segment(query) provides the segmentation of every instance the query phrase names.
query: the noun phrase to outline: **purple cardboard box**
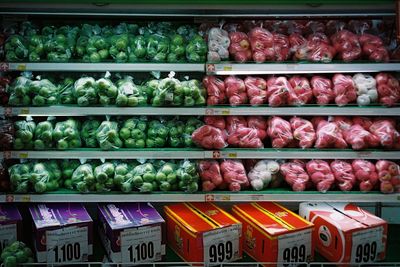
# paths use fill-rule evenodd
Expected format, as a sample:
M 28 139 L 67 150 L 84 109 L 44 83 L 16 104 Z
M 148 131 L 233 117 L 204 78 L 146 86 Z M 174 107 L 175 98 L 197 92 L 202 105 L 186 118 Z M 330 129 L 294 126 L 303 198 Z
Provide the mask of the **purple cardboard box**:
M 17 240 L 21 237 L 22 225 L 22 218 L 18 210 L 14 205 L 10 204 L 0 204 L 0 254 L 3 249 L 6 246 Z
M 93 222 L 86 210 L 84 206 L 78 203 L 49 203 L 45 204 L 39 204 L 31 205 L 29 208 L 33 221 L 33 226 L 34 244 L 38 262 L 45 262 L 52 263 L 56 262 L 65 263 L 72 262 L 87 261 L 89 256 L 93 254 Z
M 99 204 L 98 209 L 100 223 L 99 224 L 100 237 L 111 261 L 117 263 L 127 263 L 136 264 L 159 261 L 163 259 L 165 255 L 166 244 L 165 221 L 151 204 L 147 203 L 116 203 L 114 204 Z

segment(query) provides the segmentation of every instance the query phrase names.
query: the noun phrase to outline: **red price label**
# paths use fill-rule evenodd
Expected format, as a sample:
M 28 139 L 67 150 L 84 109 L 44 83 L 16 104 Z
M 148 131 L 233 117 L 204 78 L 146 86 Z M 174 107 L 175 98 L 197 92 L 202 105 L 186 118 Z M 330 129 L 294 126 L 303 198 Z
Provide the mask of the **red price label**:
M 0 65 L 0 71 L 8 71 L 9 69 L 9 63 L 3 62 L 1 62 Z

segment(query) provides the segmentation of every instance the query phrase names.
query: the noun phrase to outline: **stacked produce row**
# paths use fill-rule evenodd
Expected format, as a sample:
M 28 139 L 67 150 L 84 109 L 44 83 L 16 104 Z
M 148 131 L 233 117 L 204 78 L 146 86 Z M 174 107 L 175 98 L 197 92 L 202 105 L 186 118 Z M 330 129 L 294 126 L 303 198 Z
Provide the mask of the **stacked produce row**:
M 75 262 L 84 262 L 99 256 L 102 244 L 106 253 L 101 255 L 103 263 L 142 264 L 166 260 L 167 246 L 185 262 L 192 263 L 219 264 L 241 260 L 245 253 L 256 261 L 291 265 L 299 263 L 313 262 L 317 253 L 328 261 L 343 264 L 353 263 L 366 264 L 384 260 L 390 254 L 387 250 L 388 243 L 396 241 L 386 221 L 353 204 L 347 203 L 337 203 L 333 204 L 304 202 L 299 204 L 299 215 L 279 204 L 272 202 L 234 204 L 229 211 L 211 203 L 182 203 L 163 206 L 163 216 L 149 203 L 102 203 L 97 205 L 97 215 L 90 215 L 82 204 L 72 203 L 31 204 L 27 215 L 23 218 L 17 208 L 9 205 L 0 205 L 4 217 L 2 229 L 5 234 L 0 241 L 5 245 L 0 258 L 5 267 L 13 267 L 20 264 L 33 262 L 46 263 L 71 264 Z M 355 248 L 351 249 L 335 248 L 333 242 L 326 241 L 337 240 L 342 246 Z M 33 251 L 20 240 L 32 244 Z M 94 228 L 94 220 L 98 220 L 98 228 Z M 32 228 L 25 220 L 33 221 Z M 22 231 L 32 233 L 24 236 Z M 353 238 L 360 235 L 365 238 Z M 100 240 L 95 238 L 98 233 Z M 265 251 L 264 246 L 270 248 Z
M 155 191 L 183 191 L 189 193 L 199 191 L 227 190 L 235 192 L 243 190 L 254 190 L 259 191 L 271 188 L 283 188 L 295 191 L 314 190 L 324 193 L 331 190 L 368 192 L 374 190 L 379 190 L 384 193 L 400 193 L 400 166 L 395 162 L 384 160 L 373 161 L 360 159 L 348 160 L 327 160 L 317 159 L 305 161 L 296 159 L 290 160 L 249 160 L 225 159 L 220 161 L 214 160 L 201 160 L 197 162 L 186 160 L 122 160 L 106 161 L 92 160 L 88 161 L 68 160 L 28 161 L 8 166 L 9 181 L 7 175 L 6 166 L 2 166 L 1 178 L 3 186 L 10 184 L 10 188 L 1 188 L 6 191 L 10 190 L 16 193 L 26 193 L 30 192 L 41 193 L 57 190 L 61 188 L 76 190 L 81 193 L 119 191 L 126 193 L 134 192 L 149 193 Z
M 260 21 L 228 22 L 221 25 L 207 25 L 203 27 L 212 27 L 208 32 L 208 61 L 216 62 L 229 59 L 241 62 L 253 61 L 259 63 L 271 61 L 286 61 L 290 60 L 299 61 L 328 62 L 336 59 L 348 62 L 363 59 L 380 62 L 385 62 L 392 58 L 397 58 L 398 54 L 389 52 L 395 47 L 390 47 L 391 31 L 391 26 L 380 20 L 352 20 L 347 22 L 336 20 L 323 21 L 289 20 L 282 21 L 278 20 L 264 20 Z
M 173 24 L 169 22 L 153 22 L 137 24 L 127 23 L 121 23 L 117 25 L 81 24 L 72 25 L 48 26 L 41 27 L 27 21 L 17 27 L 13 27 L 5 43 L 5 59 L 10 62 L 21 61 L 27 61 L 36 62 L 40 61 L 57 62 L 79 61 L 96 63 L 94 62 L 114 61 L 118 63 L 133 62 L 167 62 L 171 63 L 182 62 L 206 62 L 207 46 L 196 26 L 192 25 Z

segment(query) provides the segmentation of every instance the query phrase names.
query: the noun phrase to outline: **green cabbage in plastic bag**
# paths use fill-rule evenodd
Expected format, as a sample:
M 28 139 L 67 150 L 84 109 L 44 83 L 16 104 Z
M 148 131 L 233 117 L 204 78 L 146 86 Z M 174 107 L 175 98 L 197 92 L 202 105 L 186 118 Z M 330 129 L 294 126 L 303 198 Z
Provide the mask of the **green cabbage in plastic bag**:
M 98 129 L 101 123 L 100 121 L 93 118 L 88 118 L 83 122 L 82 127 L 81 133 L 81 137 L 85 145 L 85 147 L 93 148 L 98 147 L 97 136 L 96 138 L 97 133 L 97 129 Z
M 118 123 L 114 121 L 103 121 L 99 127 L 96 132 L 96 137 L 101 149 L 106 150 L 110 150 L 117 149 L 121 148 L 123 144 L 120 138 L 119 139 L 119 134 Z
M 123 122 L 123 123 L 120 129 L 119 134 L 120 137 L 123 141 L 124 147 L 129 148 L 144 148 L 146 145 L 146 132 L 147 126 L 146 119 L 144 118 L 130 118 Z
M 72 118 L 65 121 L 59 122 L 56 123 L 52 136 L 53 139 L 56 143 L 56 148 L 60 150 L 72 149 L 73 148 L 78 148 L 82 146 L 81 142 L 80 133 L 80 123 Z
M 97 104 L 98 101 L 97 88 L 95 79 L 91 77 L 82 77 L 75 82 L 74 87 L 74 94 L 77 99 L 77 102 L 78 106 L 87 106 L 95 104 Z
M 36 125 L 33 121 L 29 121 L 21 120 L 22 121 L 17 121 L 14 123 L 15 129 L 15 133 L 16 137 L 14 141 L 13 147 L 17 150 L 26 149 L 33 149 L 34 145 L 34 135 L 36 127 Z
M 53 133 L 53 125 L 51 121 L 43 121 L 39 123 L 38 123 L 35 129 L 34 136 L 34 149 L 37 150 L 43 150 L 51 148 L 53 145 L 52 141 L 53 141 L 52 137 Z
M 117 82 L 118 90 L 118 95 L 116 99 L 116 105 L 118 106 L 125 107 L 132 107 L 139 106 L 137 105 L 143 106 L 147 104 L 147 96 L 145 91 L 142 87 L 135 84 L 134 85 L 133 78 L 130 76 L 125 76 L 125 77 Z

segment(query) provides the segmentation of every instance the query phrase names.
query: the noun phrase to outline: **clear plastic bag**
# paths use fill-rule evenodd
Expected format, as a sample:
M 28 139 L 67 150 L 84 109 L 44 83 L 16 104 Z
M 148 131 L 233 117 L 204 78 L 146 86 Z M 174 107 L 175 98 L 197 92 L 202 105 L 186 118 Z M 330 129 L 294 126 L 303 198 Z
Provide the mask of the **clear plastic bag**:
M 335 148 L 342 149 L 347 148 L 347 144 L 343 137 L 342 133 L 338 124 L 334 122 L 329 122 L 323 119 L 318 122 L 319 123 L 314 123 L 318 118 L 316 116 L 312 121 L 315 127 L 316 129 L 316 136 L 315 147 L 320 149 L 325 148 Z
M 248 76 L 244 81 L 248 98 L 249 98 L 249 102 L 252 106 L 256 106 L 264 104 L 267 102 L 267 82 L 262 78 L 258 77 L 254 77 Z
M 388 50 L 386 49 L 382 40 L 380 37 L 371 34 L 365 33 L 364 33 L 359 36 L 359 41 L 362 47 L 362 52 L 364 56 L 371 60 L 379 62 L 388 62 L 390 58 Z
M 224 116 L 205 116 L 204 119 L 204 123 L 211 126 L 218 128 L 221 130 L 225 130 L 226 129 L 226 125 L 225 118 Z
M 400 177 L 399 179 L 400 171 L 400 166 L 396 163 L 391 161 L 385 160 L 380 160 L 376 162 L 375 166 L 378 173 L 379 180 L 380 182 L 380 191 L 383 193 L 399 193 L 400 191 Z
M 390 74 L 386 73 L 380 73 L 375 76 L 379 98 L 379 102 L 383 105 L 388 106 L 392 106 L 400 102 L 400 86 L 399 82 L 395 77 Z
M 351 164 L 349 162 L 341 160 L 335 160 L 331 162 L 330 166 L 333 173 L 335 177 L 336 182 L 341 191 L 351 191 L 356 183 L 356 178 L 354 174 L 354 171 Z
M 246 188 L 250 185 L 244 166 L 241 160 L 233 160 L 227 159 L 221 161 L 220 167 L 224 182 L 228 187 L 230 191 L 232 191 L 236 192 Z
M 118 93 L 118 89 L 110 79 L 109 77 L 109 73 L 107 73 L 104 77 L 97 80 L 96 83 L 96 89 L 99 99 L 99 104 L 103 106 L 106 106 L 115 104 Z
M 31 165 L 27 163 L 22 163 L 20 164 L 16 164 L 11 166 L 8 170 L 10 178 L 10 183 L 12 192 L 19 193 L 28 193 L 29 189 L 29 181 L 31 176 L 30 173 L 31 169 Z
M 55 105 L 59 103 L 59 92 L 58 87 L 53 84 L 52 82 L 47 79 L 41 79 L 37 80 L 33 80 L 30 84 L 30 91 L 34 96 L 32 99 L 32 104 L 35 106 L 48 106 Z
M 61 184 L 61 172 L 56 161 L 47 161 L 42 163 L 34 163 L 31 170 L 31 175 L 30 182 L 35 192 L 40 193 L 44 193 L 44 192 L 57 190 Z
M 204 123 L 198 119 L 194 118 L 188 118 L 184 126 L 183 136 L 182 137 L 184 146 L 187 147 L 192 147 L 195 145 L 192 139 L 192 135 L 194 131 L 204 125 Z M 170 137 L 171 135 L 171 129 L 170 131 Z
M 56 143 L 56 148 L 60 150 L 63 150 L 77 148 L 83 147 L 82 146 L 80 135 L 80 122 L 77 121 L 71 118 L 65 121 L 59 122 L 56 123 L 52 136 L 53 141 Z
M 207 57 L 208 61 L 215 62 L 220 62 L 221 60 L 225 60 L 229 59 L 229 53 L 228 48 L 229 50 L 230 41 L 228 32 L 222 29 L 218 28 L 211 28 L 208 33 L 208 55 Z
M 246 33 L 239 31 L 234 31 L 229 33 L 230 44 L 228 50 L 230 54 L 231 58 L 232 58 L 236 61 L 241 63 L 246 62 L 252 59 L 252 52 L 249 38 Z
M 118 149 L 122 147 L 123 143 L 120 138 L 119 136 L 119 132 L 118 123 L 115 121 L 111 121 L 107 120 L 102 122 L 96 132 L 96 138 L 98 142 L 101 149 L 104 150 L 109 150 Z
M 286 77 L 280 77 L 270 77 L 267 81 L 267 88 L 268 104 L 273 107 L 286 105 L 289 97 L 288 91 L 294 91 Z
M 310 148 L 313 146 L 316 139 L 316 134 L 313 126 L 311 122 L 305 119 L 297 117 L 293 117 L 290 119 L 290 123 L 293 134 L 294 139 L 298 142 L 299 147 L 304 149 L 306 148 Z
M 121 184 L 121 188 L 122 192 L 127 193 L 131 192 L 132 190 L 136 189 L 143 193 L 149 193 L 157 189 L 158 186 L 156 180 L 156 171 L 152 163 L 143 163 L 133 168 L 133 170 L 129 173 L 133 174 L 126 181 Z
M 246 118 L 243 116 L 227 116 L 226 119 L 226 129 L 229 135 L 235 133 L 238 128 L 248 127 Z
M 125 76 L 124 78 L 120 80 L 116 83 L 118 87 L 118 91 L 116 99 L 116 105 L 119 106 L 123 107 L 127 106 L 128 107 L 143 106 L 147 104 L 147 95 L 145 91 L 142 87 L 135 84 L 132 77 L 130 76 Z
M 117 34 L 110 37 L 109 40 L 110 45 L 108 50 L 110 55 L 114 60 L 117 63 L 123 63 L 127 62 L 130 58 L 128 57 L 130 56 L 129 51 L 129 38 L 128 34 Z M 101 61 L 102 60 L 101 56 L 99 56 Z
M 286 182 L 291 186 L 293 191 L 305 191 L 309 183 L 310 178 L 305 169 L 306 168 L 305 163 L 299 160 L 292 160 L 292 161 L 285 163 L 284 163 L 280 166 L 280 170 Z
M 184 94 L 184 89 L 182 83 L 178 79 L 174 78 L 175 74 L 174 72 L 170 72 L 167 78 L 160 80 L 156 89 L 153 93 L 154 97 L 150 100 L 153 106 L 180 106 L 184 104 L 185 97 Z M 194 100 L 193 103 L 194 105 Z
M 74 94 L 74 85 L 75 81 L 74 79 L 70 77 L 67 77 L 60 81 L 59 88 L 59 92 L 60 104 L 64 104 L 62 105 L 69 104 L 76 104 L 77 102 L 77 100 Z
M 75 82 L 74 87 L 74 95 L 77 99 L 77 102 L 78 106 L 88 106 L 93 105 L 98 103 L 98 99 L 96 82 L 94 78 L 90 77 L 82 77 Z
M 24 75 L 18 77 L 7 87 L 7 91 L 9 95 L 9 99 L 8 104 L 11 106 L 29 106 L 31 103 L 31 93 L 30 89 L 31 89 L 30 85 L 31 83 L 30 74 L 22 74 Z
M 311 80 L 311 83 L 313 94 L 316 99 L 316 103 L 320 105 L 327 105 L 333 101 L 335 97 L 335 94 L 333 90 L 333 85 L 330 79 L 326 78 L 327 77 L 320 76 L 316 75 L 318 76 L 313 76 Z
M 268 121 L 266 117 L 260 116 L 248 116 L 247 119 L 247 125 L 249 128 L 253 128 L 257 130 L 258 134 L 258 136 L 262 142 L 267 136 Z
M 115 167 L 113 163 L 109 162 L 106 162 L 94 168 L 94 175 L 96 182 L 95 186 L 96 192 L 107 192 L 112 190 L 114 186 L 114 177 Z
M 159 148 L 164 147 L 166 143 L 168 135 L 169 134 L 168 129 L 163 123 L 158 120 L 153 120 L 149 122 L 147 132 L 146 146 L 149 148 L 155 148 L 153 147 Z
M 335 74 L 332 79 L 334 92 L 335 94 L 335 103 L 339 106 L 344 106 L 357 100 L 357 91 L 355 85 L 351 76 L 350 75 L 336 74 Z
M 72 175 L 71 180 L 71 184 L 78 192 L 83 193 L 87 193 L 90 191 L 94 191 L 95 187 L 96 181 L 93 171 L 93 165 L 89 163 L 85 163 L 76 168 Z
M 292 143 L 294 139 L 292 132 L 290 123 L 280 117 L 275 116 L 268 119 L 268 128 L 267 132 L 268 136 L 272 139 L 272 147 L 275 148 L 281 148 L 286 147 Z
M 215 127 L 207 125 L 204 125 L 194 131 L 192 135 L 192 139 L 194 143 L 201 147 L 208 149 L 220 149 L 224 148 L 228 145 L 226 142 L 226 135 L 225 131 Z
M 175 33 L 177 34 L 170 35 L 170 42 L 171 40 L 169 53 L 167 56 L 167 62 L 171 63 L 184 62 L 185 62 L 186 52 L 186 46 L 187 42 L 184 35 Z
M 293 58 L 300 60 L 306 60 L 314 62 L 331 62 L 335 56 L 337 52 L 335 48 L 331 45 L 328 37 L 324 33 L 320 32 L 316 32 L 309 35 L 306 42 L 300 45 L 298 45 Z
M 273 180 L 275 180 L 277 175 L 279 172 L 280 168 L 279 163 L 273 160 L 261 160 L 256 163 L 251 169 L 248 173 L 248 178 L 253 189 L 258 191 L 267 188 Z
M 360 159 L 356 159 L 352 161 L 352 166 L 354 173 L 354 174 L 359 183 L 359 185 L 360 191 L 365 192 L 371 191 L 375 187 L 379 180 L 379 177 L 374 164 L 371 162 L 366 160 Z
M 92 148 L 98 147 L 98 144 L 96 136 L 97 130 L 99 127 L 101 123 L 99 120 L 89 117 L 83 122 L 82 126 L 81 135 L 81 139 L 83 140 L 85 147 Z
M 237 77 L 233 76 L 228 76 L 224 81 L 226 93 L 226 95 L 228 99 L 231 106 L 235 106 L 248 103 L 248 98 L 246 92 L 246 88 L 245 84 L 243 80 Z
M 205 62 L 207 57 L 207 44 L 203 38 L 203 37 L 198 34 L 195 34 L 189 41 L 186 47 L 186 58 L 188 62 L 197 63 Z
M 330 38 L 335 49 L 337 50 L 339 58 L 346 62 L 349 62 L 360 58 L 362 53 L 361 45 L 360 44 L 357 35 L 347 30 L 341 30 L 334 34 Z
M 307 79 L 307 78 L 294 75 L 296 76 L 293 76 L 289 79 L 290 87 L 288 87 L 289 91 L 288 92 L 288 97 L 287 101 L 289 105 L 296 106 L 301 106 L 310 103 L 312 99 L 313 95 L 313 93 L 310 85 Z
M 144 148 L 146 145 L 146 136 L 147 124 L 146 119 L 145 117 L 142 117 L 138 118 L 131 118 L 124 121 L 120 129 L 119 134 L 119 135 L 123 142 L 125 148 Z
M 202 183 L 202 191 L 209 192 L 207 191 L 212 191 L 217 188 L 223 183 L 223 179 L 220 168 L 219 162 L 215 160 L 202 160 L 198 162 L 198 168 L 200 176 Z
M 315 186 L 319 192 L 325 193 L 333 187 L 335 183 L 335 178 L 330 167 L 330 163 L 324 160 L 316 159 L 317 160 L 312 160 L 307 162 L 306 167 L 307 172 L 310 177 L 310 179 Z
M 167 56 L 169 52 L 170 41 L 169 38 L 161 34 L 152 34 L 154 35 L 150 35 L 147 39 L 147 59 L 152 62 L 164 62 L 167 60 Z
M 195 163 L 188 160 L 183 160 L 179 162 L 179 166 L 176 172 L 176 174 L 178 182 L 178 188 L 183 191 L 189 193 L 193 193 L 197 191 L 198 191 L 198 184 L 200 176 L 199 175 L 197 171 L 196 165 Z
M 27 59 L 28 55 L 27 43 L 26 38 L 20 35 L 11 35 L 7 40 L 5 44 L 5 57 L 8 62 L 22 61 L 23 60 Z
M 173 162 L 166 162 L 161 166 L 157 172 L 156 176 L 156 180 L 159 187 L 161 191 L 166 192 L 166 191 L 170 191 L 178 187 L 178 180 L 177 175 L 178 165 Z
M 33 149 L 34 145 L 34 135 L 36 127 L 36 124 L 31 120 L 23 120 L 19 121 L 16 121 L 14 124 L 15 130 L 15 134 L 16 138 L 15 138 L 13 146 L 15 150 L 28 149 Z
M 227 140 L 228 144 L 233 147 L 246 148 L 264 148 L 264 144 L 263 143 L 259 137 L 259 133 L 257 129 L 253 128 L 245 127 L 238 126 L 235 130 L 235 131 L 230 133 Z
M 48 120 L 40 122 L 37 124 L 34 132 L 34 149 L 37 150 L 43 150 L 48 149 L 53 147 L 53 138 L 52 138 L 54 127 L 53 122 L 51 118 L 48 118 Z
M 207 90 L 207 96 L 208 94 L 207 101 L 207 105 L 210 106 L 215 105 L 222 104 L 226 103 L 226 92 L 225 85 L 224 81 L 214 76 L 207 76 L 203 79 L 203 83 Z
M 343 136 L 346 142 L 350 145 L 351 145 L 353 150 L 358 150 L 376 147 L 380 145 L 380 141 L 379 138 L 375 135 L 371 133 L 360 125 L 358 124 L 354 124 L 344 129 L 342 129 Z
M 376 86 L 376 81 L 371 75 L 358 73 L 353 76 L 353 81 L 357 90 L 357 104 L 360 106 L 365 106 L 375 102 L 378 100 L 378 92 Z
M 184 94 L 183 95 L 184 97 L 183 106 L 188 106 L 186 107 L 193 106 L 203 106 L 207 103 L 206 102 L 205 96 L 206 97 L 205 91 L 202 87 L 199 81 L 194 79 L 190 79 L 192 80 L 182 81 L 181 83 L 183 90 Z
M 371 133 L 379 138 L 380 144 L 382 146 L 385 148 L 399 148 L 400 146 L 400 134 L 396 129 L 395 125 L 395 121 L 388 119 L 383 118 L 381 119 L 376 119 L 369 128 L 369 130 Z
M 65 188 L 69 189 L 73 189 L 72 182 L 72 180 L 71 179 L 74 172 L 81 164 L 80 164 L 79 160 L 73 160 L 65 159 L 60 162 L 60 167 L 62 174 L 63 184 Z

